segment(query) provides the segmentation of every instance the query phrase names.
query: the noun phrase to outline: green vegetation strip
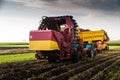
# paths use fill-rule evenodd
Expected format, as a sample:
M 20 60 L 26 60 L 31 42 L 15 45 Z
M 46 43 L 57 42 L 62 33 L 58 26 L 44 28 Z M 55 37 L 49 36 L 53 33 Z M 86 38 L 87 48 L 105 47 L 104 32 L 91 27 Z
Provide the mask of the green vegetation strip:
M 36 53 L 22 53 L 20 54 L 12 54 L 0 55 L 0 63 L 14 62 L 23 61 L 30 60 L 34 60 L 35 59 L 34 54 Z
M 109 45 L 110 47 L 110 49 L 120 48 L 120 41 L 110 41 Z
M 113 49 L 120 48 L 120 46 L 109 46 L 110 49 Z
M 110 42 L 109 45 L 112 46 L 120 46 L 120 42 Z
M 29 45 L 29 43 L 19 42 L 21 43 L 14 42 L 12 43 L 0 43 L 0 47 L 28 47 Z

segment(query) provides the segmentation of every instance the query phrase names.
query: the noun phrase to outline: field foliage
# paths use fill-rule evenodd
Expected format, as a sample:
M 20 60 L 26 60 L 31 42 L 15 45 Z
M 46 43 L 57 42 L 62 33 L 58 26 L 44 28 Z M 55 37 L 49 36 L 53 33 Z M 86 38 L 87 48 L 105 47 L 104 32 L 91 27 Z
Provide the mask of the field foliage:
M 110 49 L 120 48 L 120 41 L 118 40 L 116 41 L 110 41 L 109 43 Z
M 29 43 L 25 42 L 27 43 L 23 42 L 10 42 L 12 43 L 9 42 L 7 43 L 0 43 L 0 47 L 28 47 L 29 45 Z
M 120 46 L 120 41 L 119 40 L 117 41 L 110 41 L 109 44 L 111 46 Z
M 22 61 L 31 60 L 35 59 L 34 54 L 36 53 L 21 53 L 23 54 L 19 53 L 17 54 L 4 54 L 0 55 L 0 63 L 13 62 Z

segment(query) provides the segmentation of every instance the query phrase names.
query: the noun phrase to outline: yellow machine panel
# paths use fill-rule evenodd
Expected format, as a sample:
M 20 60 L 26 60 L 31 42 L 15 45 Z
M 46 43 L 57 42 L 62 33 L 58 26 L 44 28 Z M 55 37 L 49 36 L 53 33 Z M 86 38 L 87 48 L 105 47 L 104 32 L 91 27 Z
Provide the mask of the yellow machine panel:
M 57 42 L 50 40 L 32 40 L 28 43 L 30 43 L 29 46 L 30 44 L 29 49 L 32 50 L 42 50 L 46 51 L 51 50 L 59 50 L 59 48 Z

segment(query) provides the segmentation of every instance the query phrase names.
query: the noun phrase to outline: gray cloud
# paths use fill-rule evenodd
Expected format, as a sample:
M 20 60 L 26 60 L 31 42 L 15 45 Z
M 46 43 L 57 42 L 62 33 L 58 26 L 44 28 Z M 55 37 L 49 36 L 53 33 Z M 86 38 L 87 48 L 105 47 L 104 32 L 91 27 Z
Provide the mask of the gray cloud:
M 0 9 L 4 3 L 4 1 L 2 0 L 0 0 Z
M 94 9 L 98 9 L 108 11 L 120 11 L 120 0 L 84 0 L 86 1 L 81 2 L 83 1 L 79 2 L 81 1 L 76 1 L 75 4 L 78 5 L 90 8 Z
M 116 11 L 120 11 L 120 0 L 35 0 L 32 2 L 38 2 L 36 3 L 42 2 L 48 5 L 43 5 L 45 6 L 49 5 L 50 6 L 62 7 L 65 8 L 63 7 L 68 8 L 71 6 L 72 7 L 78 6 L 76 7 L 85 7 L 95 9 L 106 10 L 110 11 L 108 10 L 113 11 L 113 10 Z
M 113 15 L 113 14 L 116 15 L 116 14 L 119 15 L 120 13 L 120 0 L 12 0 L 10 1 L 18 2 L 22 4 L 27 7 L 39 8 L 44 10 L 60 12 L 61 11 L 70 13 L 79 14 L 85 15 L 89 13 L 90 14 L 94 14 L 99 13 Z
M 64 15 L 70 15 L 74 16 L 74 17 L 78 23 L 80 27 L 82 27 L 90 29 L 98 29 L 96 28 L 106 29 L 110 35 L 114 37 L 114 36 L 118 37 L 120 36 L 116 35 L 118 30 L 119 33 L 120 20 L 120 0 L 4 0 L 6 1 L 10 4 L 9 5 L 5 6 L 9 8 L 9 10 L 7 14 L 13 14 L 13 12 L 14 11 L 19 14 L 14 14 L 15 15 L 21 15 L 21 13 L 26 16 L 32 18 L 30 17 L 35 17 L 39 20 L 38 18 L 42 16 L 47 16 Z M 12 1 L 14 2 L 11 2 Z M 16 9 L 18 10 L 15 10 Z

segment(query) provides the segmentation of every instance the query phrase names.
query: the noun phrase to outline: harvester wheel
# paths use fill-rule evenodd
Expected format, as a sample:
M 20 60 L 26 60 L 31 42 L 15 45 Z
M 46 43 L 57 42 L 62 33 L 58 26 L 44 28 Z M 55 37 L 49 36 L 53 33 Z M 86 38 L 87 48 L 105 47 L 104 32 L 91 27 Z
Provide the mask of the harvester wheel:
M 56 62 L 56 58 L 55 60 L 54 56 L 49 55 L 48 58 L 48 62 L 51 63 Z

